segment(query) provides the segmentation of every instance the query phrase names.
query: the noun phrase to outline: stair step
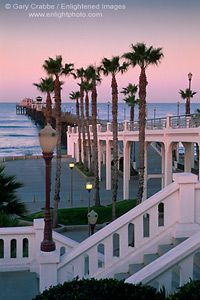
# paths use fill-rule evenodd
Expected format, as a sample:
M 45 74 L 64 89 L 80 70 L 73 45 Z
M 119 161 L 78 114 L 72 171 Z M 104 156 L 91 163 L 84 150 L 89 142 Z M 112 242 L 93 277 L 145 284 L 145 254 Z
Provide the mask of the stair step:
M 174 240 L 173 244 L 176 246 L 180 244 L 189 238 L 187 237 L 182 237 L 180 238 L 174 238 Z
M 144 264 L 130 264 L 129 266 L 129 270 L 130 276 L 136 273 L 141 270 L 144 266 Z
M 118 280 L 122 280 L 126 279 L 130 276 L 129 273 L 118 273 L 114 275 L 114 278 Z
M 159 245 L 158 248 L 158 255 L 161 256 L 168 252 L 169 251 L 174 248 L 174 245 Z
M 144 264 L 145 266 L 156 260 L 158 257 L 159 259 L 159 255 L 157 254 L 145 254 L 144 257 Z

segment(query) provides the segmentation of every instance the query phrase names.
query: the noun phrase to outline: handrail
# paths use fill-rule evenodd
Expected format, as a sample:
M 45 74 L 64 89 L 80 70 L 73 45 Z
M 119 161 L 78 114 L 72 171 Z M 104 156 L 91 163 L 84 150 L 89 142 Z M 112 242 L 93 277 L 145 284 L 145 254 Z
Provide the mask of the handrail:
M 166 271 L 173 268 L 173 267 L 179 263 L 179 261 L 184 259 L 191 255 L 192 255 L 200 249 L 200 232 L 198 232 L 180 244 L 178 245 L 170 251 L 160 257 L 139 271 L 128 278 L 125 282 L 130 283 L 134 283 L 136 284 L 140 282 L 143 282 L 143 284 L 146 284 L 152 280 L 156 277 L 158 281 L 159 280 L 158 276 L 162 274 Z M 182 272 L 187 272 L 187 269 Z

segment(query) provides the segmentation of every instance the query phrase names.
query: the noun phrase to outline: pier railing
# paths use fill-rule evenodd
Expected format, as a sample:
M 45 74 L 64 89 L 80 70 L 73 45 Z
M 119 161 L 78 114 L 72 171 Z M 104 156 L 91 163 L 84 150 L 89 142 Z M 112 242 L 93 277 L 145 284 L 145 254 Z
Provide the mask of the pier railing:
M 167 117 L 151 119 L 147 119 L 146 122 L 145 126 L 146 130 L 162 130 L 166 128 L 178 129 L 179 128 L 192 128 L 199 127 L 200 125 L 200 114 L 192 114 L 188 115 L 181 115 L 177 116 L 167 115 Z M 118 123 L 118 132 L 122 132 L 126 130 L 131 131 L 138 131 L 139 129 L 139 121 L 129 122 L 131 121 L 124 121 L 126 122 Z M 103 122 L 98 124 L 99 127 L 99 131 L 102 132 L 113 131 L 113 123 L 109 122 Z M 72 128 L 68 127 L 68 130 L 73 133 L 77 133 L 78 131 L 77 126 L 76 129 L 72 130 Z
M 174 116 L 170 117 L 170 127 L 173 128 L 190 128 L 199 127 L 200 125 L 200 114 L 189 114 L 191 115 L 186 115 Z

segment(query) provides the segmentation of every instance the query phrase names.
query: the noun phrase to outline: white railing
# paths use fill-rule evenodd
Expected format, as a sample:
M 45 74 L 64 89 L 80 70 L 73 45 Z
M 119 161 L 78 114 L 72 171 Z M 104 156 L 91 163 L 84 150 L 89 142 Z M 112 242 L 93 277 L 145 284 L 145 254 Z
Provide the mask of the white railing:
M 140 252 L 142 248 L 153 241 L 162 242 L 159 238 L 166 232 L 170 232 L 170 242 L 172 239 L 172 234 L 176 224 L 186 223 L 195 222 L 195 217 L 199 221 L 198 217 L 194 216 L 194 204 L 196 198 L 194 190 L 195 182 L 197 182 L 197 178 L 195 175 L 182 173 L 181 175 L 177 174 L 174 178 L 175 182 L 165 188 L 121 217 L 98 232 L 94 235 L 84 241 L 68 254 L 63 257 L 63 261 L 58 266 L 58 271 L 59 283 L 77 276 L 81 277 L 95 277 L 99 278 L 108 275 L 108 269 L 112 268 L 125 259 L 134 252 Z M 134 225 L 134 247 L 129 246 L 129 224 Z M 159 224 L 159 205 L 162 202 L 164 206 L 164 221 Z M 185 206 L 188 201 L 188 191 L 190 195 L 190 205 Z M 103 254 L 103 261 L 99 260 L 99 253 Z M 71 271 L 69 279 L 67 276 L 69 268 Z M 186 233 L 189 237 L 192 232 L 187 231 Z M 145 228 L 147 221 L 149 219 L 149 225 Z M 100 245 L 103 251 L 99 250 Z M 186 183 L 188 178 L 188 185 Z
M 141 270 L 135 274 L 129 277 L 126 281 L 128 283 L 132 283 L 136 284 L 141 282 L 144 284 L 153 284 L 160 290 L 164 285 L 167 292 L 170 293 L 174 290 L 173 277 L 173 273 L 175 269 L 176 275 L 176 281 L 177 286 L 181 286 L 187 282 L 191 279 L 194 279 L 194 274 L 195 256 L 200 250 L 200 232 L 198 232 L 192 236 L 173 249 L 172 250 L 145 267 Z M 199 262 L 196 263 L 199 265 Z
M 174 129 L 181 128 L 192 128 L 199 127 L 200 125 L 200 114 L 192 114 L 190 115 L 185 115 L 175 116 L 167 115 L 169 116 L 163 118 L 147 119 L 146 122 L 145 126 L 146 130 L 162 130 L 166 128 L 170 128 Z M 118 131 L 121 133 L 127 129 L 129 131 L 138 131 L 139 129 L 139 121 L 129 122 L 130 121 L 126 121 L 123 123 L 118 123 Z M 106 125 L 105 123 L 99 124 L 100 125 L 99 132 L 102 132 L 113 131 L 113 124 L 108 122 Z M 68 128 L 68 133 L 78 133 L 78 128 L 76 127 L 75 126 L 73 130 L 69 125 Z
M 64 260 L 59 264 L 58 269 L 59 277 L 61 281 L 68 280 L 65 276 L 67 273 L 68 266 L 71 265 L 74 272 L 74 277 L 79 276 L 80 278 L 89 276 L 91 277 L 98 276 L 107 269 L 114 265 L 133 251 L 140 248 L 149 240 L 158 236 L 164 231 L 172 227 L 177 221 L 177 215 L 176 210 L 179 186 L 178 184 L 173 183 L 160 192 L 122 216 L 114 222 L 108 225 L 103 229 L 83 242 L 62 259 Z M 159 217 L 158 206 L 162 200 L 163 201 L 165 214 L 164 221 L 164 226 L 158 226 L 158 219 Z M 135 229 L 134 236 L 134 243 L 135 247 L 129 247 L 128 232 L 129 224 L 133 224 Z M 98 246 L 101 245 L 104 249 L 103 253 L 105 259 L 103 263 L 105 268 L 99 267 L 99 255 Z M 149 216 L 149 236 L 144 236 L 145 226 L 144 218 Z M 85 261 L 85 257 L 89 258 L 89 269 L 88 274 L 85 269 L 86 267 Z M 119 240 L 119 245 L 117 245 L 113 244 L 113 239 Z
M 40 253 L 40 244 L 43 238 L 44 223 L 43 219 L 34 220 L 34 226 L 17 227 L 5 228 L 0 228 L 0 271 L 28 270 L 30 269 L 32 264 L 37 261 L 38 254 Z M 62 259 L 63 254 L 68 253 L 75 247 L 80 244 L 56 232 L 53 232 L 53 238 L 56 244 L 56 248 L 58 251 Z
M 1 254 L 0 263 L 0 271 L 8 269 L 11 270 L 16 270 L 17 266 L 21 269 L 28 269 L 31 262 L 36 259 L 36 253 L 35 232 L 33 227 L 18 227 L 14 228 L 0 228 L 0 250 Z

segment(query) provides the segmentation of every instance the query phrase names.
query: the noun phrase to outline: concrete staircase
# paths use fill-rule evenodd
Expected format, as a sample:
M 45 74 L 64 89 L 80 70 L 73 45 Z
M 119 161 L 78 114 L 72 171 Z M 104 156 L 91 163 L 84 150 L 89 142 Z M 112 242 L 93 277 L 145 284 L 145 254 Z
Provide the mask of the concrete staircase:
M 172 244 L 168 245 L 169 244 L 163 245 L 159 245 L 157 251 L 157 253 L 151 254 L 144 254 L 142 263 L 130 264 L 129 263 L 129 267 L 128 272 L 120 273 L 115 274 L 114 277 L 115 278 L 119 280 L 124 280 L 136 273 L 142 269 L 146 266 L 150 264 L 157 259 L 187 239 L 188 238 L 177 238 L 175 239 L 174 239 Z M 179 278 L 178 270 L 174 269 L 172 273 L 172 285 L 175 290 L 178 286 Z M 196 260 L 197 260 L 197 274 L 200 270 L 200 263 L 199 266 L 198 268 L 198 264 L 200 261 L 200 255 L 198 256 Z M 151 285 L 157 287 L 156 283 L 152 282 Z
M 35 273 L 27 271 L 17 271 L 15 272 L 0 272 L 0 299 L 3 300 L 30 300 L 34 298 L 38 293 L 39 295 L 39 281 Z

